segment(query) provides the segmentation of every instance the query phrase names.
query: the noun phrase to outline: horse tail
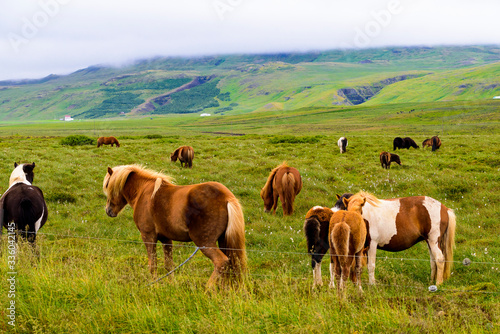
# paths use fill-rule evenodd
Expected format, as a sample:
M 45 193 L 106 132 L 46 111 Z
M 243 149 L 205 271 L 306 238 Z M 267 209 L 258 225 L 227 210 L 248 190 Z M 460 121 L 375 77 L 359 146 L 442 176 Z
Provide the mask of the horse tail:
M 293 204 L 295 197 L 295 183 L 296 181 L 294 175 L 291 173 L 287 173 L 283 175 L 282 180 L 283 191 L 284 199 L 283 203 L 284 215 L 291 215 L 293 212 Z
M 436 136 L 432 138 L 432 151 L 436 151 L 439 147 L 440 146 L 439 143 L 439 138 Z
M 247 259 L 245 247 L 245 223 L 242 209 L 238 199 L 233 196 L 228 199 L 227 207 L 228 211 L 228 224 L 225 232 L 224 247 L 220 248 L 229 259 L 229 269 L 228 274 L 233 273 L 237 280 L 241 280 L 242 276 L 247 271 Z
M 441 239 L 441 248 L 445 259 L 443 275 L 443 280 L 449 278 L 451 274 L 451 270 L 453 266 L 453 250 L 455 242 L 454 239 L 455 239 L 456 217 L 454 211 L 448 208 L 448 226 Z
M 23 237 L 30 241 L 34 241 L 36 236 L 35 234 L 37 231 L 36 226 L 35 226 L 38 219 L 36 212 L 36 208 L 34 207 L 33 203 L 30 199 L 26 198 L 20 201 L 18 208 L 18 220 L 16 223 L 18 229 Z M 28 226 L 28 228 L 25 227 Z
M 307 249 L 309 254 L 312 254 L 318 250 L 313 249 L 315 248 L 314 247 L 318 242 L 320 238 L 320 231 L 321 225 L 317 218 L 315 216 L 311 217 L 310 217 L 305 220 L 303 228 L 307 243 Z
M 349 225 L 343 220 L 335 225 L 334 225 L 331 236 L 334 249 L 336 254 L 337 254 L 339 262 L 342 268 L 347 260 L 347 256 L 349 255 L 350 229 Z
M 191 147 L 189 148 L 188 149 L 188 162 L 190 168 L 192 165 L 192 164 L 194 157 L 194 151 Z

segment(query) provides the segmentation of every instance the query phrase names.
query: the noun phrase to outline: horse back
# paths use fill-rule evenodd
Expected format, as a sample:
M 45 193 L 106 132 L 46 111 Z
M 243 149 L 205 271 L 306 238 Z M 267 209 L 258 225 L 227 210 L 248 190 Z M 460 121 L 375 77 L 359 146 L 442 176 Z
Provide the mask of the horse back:
M 42 190 L 36 186 L 19 183 L 12 186 L 4 195 L 2 199 L 2 208 L 4 211 L 4 225 L 14 220 L 17 229 L 25 230 L 25 226 L 29 226 L 29 232 L 35 232 L 45 224 L 48 216 L 48 212 Z M 35 227 L 35 223 L 39 220 L 39 225 Z

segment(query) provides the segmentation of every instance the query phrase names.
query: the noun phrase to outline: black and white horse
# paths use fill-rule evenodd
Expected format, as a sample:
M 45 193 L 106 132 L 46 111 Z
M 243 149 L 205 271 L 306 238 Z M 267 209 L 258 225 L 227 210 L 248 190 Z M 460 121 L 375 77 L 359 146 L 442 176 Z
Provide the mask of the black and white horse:
M 11 175 L 8 189 L 2 196 L 0 200 L 0 226 L 6 227 L 9 232 L 15 232 L 32 243 L 35 242 L 37 231 L 47 222 L 48 212 L 42 191 L 37 187 L 31 184 L 34 177 L 33 170 L 36 164 L 23 164 L 19 165 L 15 162 L 15 168 Z
M 346 151 L 347 145 L 348 147 L 348 142 L 346 137 L 342 137 L 338 140 L 337 144 L 340 149 L 340 153 L 345 153 Z

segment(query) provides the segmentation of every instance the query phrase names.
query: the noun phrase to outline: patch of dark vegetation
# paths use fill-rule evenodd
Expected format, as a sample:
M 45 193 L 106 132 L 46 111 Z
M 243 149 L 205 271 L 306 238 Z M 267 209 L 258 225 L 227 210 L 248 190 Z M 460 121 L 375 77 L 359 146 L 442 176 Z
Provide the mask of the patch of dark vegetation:
M 268 140 L 268 143 L 273 144 L 289 143 L 290 144 L 302 144 L 306 143 L 311 144 L 318 143 L 323 136 L 308 136 L 298 137 L 290 135 L 287 135 L 283 136 L 277 136 L 272 138 Z
M 117 115 L 121 113 L 121 112 L 126 113 L 130 112 L 133 108 L 145 102 L 145 100 L 138 98 L 141 95 L 127 92 L 114 95 L 104 100 L 101 104 L 86 111 L 80 114 L 74 115 L 74 117 L 87 118 L 97 118 L 112 115 Z
M 45 195 L 45 200 L 49 202 L 62 203 L 66 202 L 69 203 L 75 203 L 76 201 L 76 197 L 70 194 L 62 192 L 57 192 L 55 193 L 50 193 Z
M 163 138 L 163 136 L 159 134 L 152 134 L 148 135 L 145 135 L 144 138 L 147 139 L 158 139 Z
M 191 81 L 191 78 L 171 78 L 169 79 L 155 80 L 149 79 L 151 80 L 137 82 L 125 83 L 121 83 L 113 85 L 109 84 L 106 84 L 106 87 L 100 90 L 110 93 L 114 93 L 126 91 L 137 90 L 157 90 L 166 91 L 174 89 L 183 85 Z
M 75 146 L 92 145 L 96 145 L 97 142 L 96 139 L 91 138 L 83 135 L 72 135 L 62 139 L 60 142 L 61 145 Z

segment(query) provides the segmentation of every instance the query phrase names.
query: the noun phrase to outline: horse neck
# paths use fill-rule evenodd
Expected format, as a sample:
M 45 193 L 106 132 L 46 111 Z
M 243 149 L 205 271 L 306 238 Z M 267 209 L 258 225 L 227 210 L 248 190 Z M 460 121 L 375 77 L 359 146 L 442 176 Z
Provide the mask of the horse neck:
M 139 198 L 142 193 L 149 191 L 152 195 L 153 186 L 154 188 L 155 179 L 150 179 L 143 177 L 139 176 L 135 173 L 128 176 L 128 178 L 122 190 L 122 194 L 126 200 L 129 205 L 135 210 L 136 205 Z M 152 196 L 150 195 L 147 197 L 149 198 Z

